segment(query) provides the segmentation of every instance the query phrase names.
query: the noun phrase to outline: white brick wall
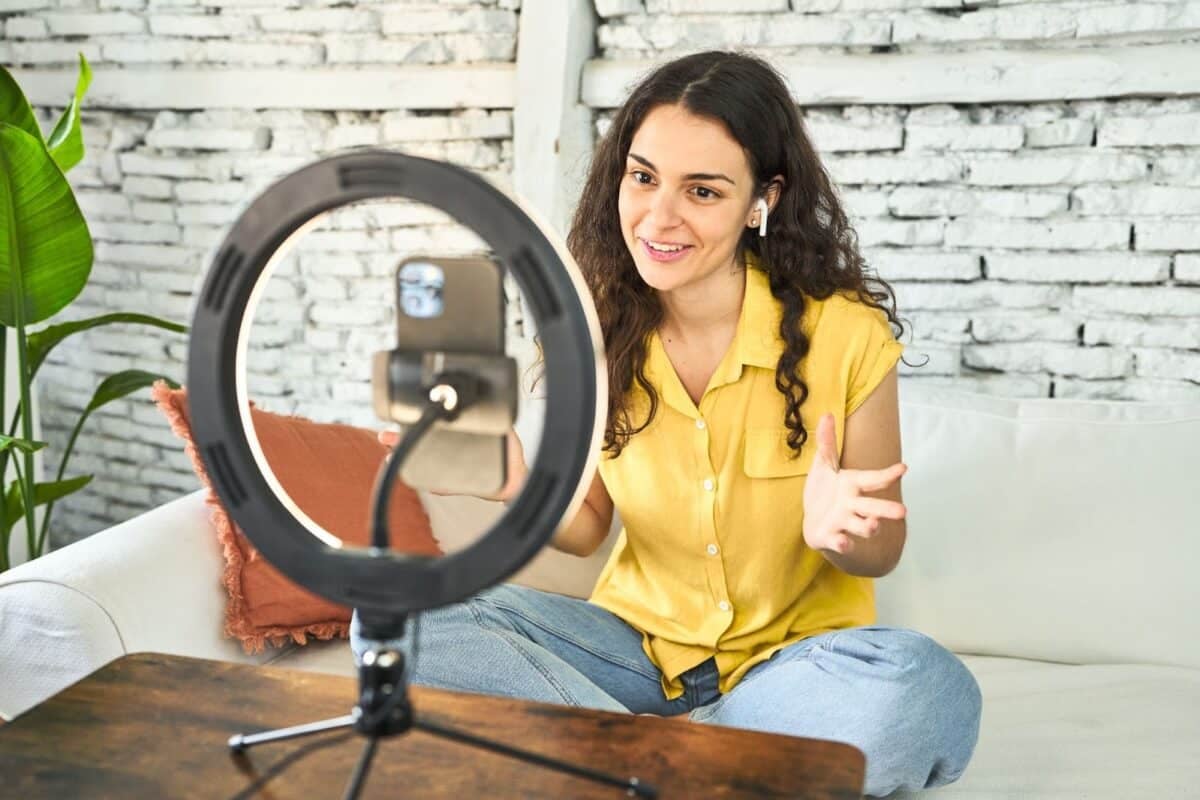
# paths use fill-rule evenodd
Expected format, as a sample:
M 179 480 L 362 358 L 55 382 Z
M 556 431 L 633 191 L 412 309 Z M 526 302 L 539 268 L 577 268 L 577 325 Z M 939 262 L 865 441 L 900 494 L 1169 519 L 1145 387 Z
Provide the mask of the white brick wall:
M 859 106 L 830 102 L 831 91 L 803 111 L 807 127 L 840 189 L 870 266 L 894 285 L 909 331 L 904 380 L 1017 396 L 1091 397 L 1142 400 L 1200 397 L 1200 91 L 1156 97 L 1104 77 L 1070 100 L 983 102 L 970 97 L 969 82 L 949 68 L 937 103 L 872 96 Z M 320 113 L 300 108 L 248 112 L 241 96 L 235 107 L 186 112 L 109 104 L 84 115 L 89 156 L 71 175 L 97 241 L 93 282 L 71 313 L 81 316 L 135 307 L 186 320 L 198 282 L 236 214 L 271 181 L 321 154 L 361 145 L 392 146 L 465 164 L 506 185 L 513 177 L 512 103 L 434 111 L 398 105 Z M 215 68 L 326 76 L 374 69 L 372 80 L 408 66 L 514 62 L 521 9 L 518 0 L 464 0 L 306 4 L 284 0 L 0 0 L 0 62 L 33 69 L 72 68 L 81 50 L 97 69 Z M 1200 45 L 1200 1 L 1014 0 L 971 4 L 951 0 L 596 0 L 598 60 L 643 63 L 705 48 L 749 48 L 785 63 L 793 82 L 827 58 L 908 55 L 941 59 L 990 52 L 1034 58 L 1051 53 L 1158 53 L 1166 45 Z M 402 253 L 429 248 L 465 252 L 480 244 L 440 214 L 413 204 L 382 203 L 332 215 L 281 264 L 260 308 L 251 360 L 252 393 L 263 407 L 373 425 L 363 358 L 391 342 L 391 273 Z M 196 486 L 182 452 L 143 397 L 105 408 L 79 442 L 73 468 L 98 471 L 94 488 L 60 506 L 57 540 L 72 540 Z M 112 328 L 64 346 L 45 368 L 41 395 L 48 438 L 61 444 L 99 376 L 133 366 L 163 369 L 182 378 L 187 345 L 183 337 Z M 1053 73 L 1006 75 L 1018 97 L 1046 97 L 1035 86 Z M 596 110 L 596 130 L 604 130 L 610 111 Z
M 211 254 L 241 210 L 274 178 L 334 148 L 338 130 L 371 130 L 374 142 L 447 159 L 478 169 L 503 184 L 511 174 L 512 112 L 471 109 L 442 116 L 422 116 L 412 112 L 319 114 L 274 112 L 131 115 L 96 112 L 87 114 L 87 129 L 126 147 L 115 154 L 118 170 L 113 182 L 77 191 L 97 245 L 92 280 L 74 313 L 81 315 L 112 309 L 140 309 L 186 321 Z M 301 241 L 296 252 L 278 268 L 256 317 L 249 364 L 251 394 L 264 409 L 376 427 L 365 370 L 371 352 L 394 346 L 391 272 L 406 253 L 425 251 L 451 253 L 480 252 L 483 243 L 454 226 L 447 216 L 413 204 L 379 203 L 337 213 Z M 195 487 L 190 466 L 156 411 L 137 426 L 129 423 L 147 403 L 140 398 L 110 405 L 98 413 L 76 452 L 114 458 L 138 478 L 117 478 L 110 470 L 78 504 L 69 501 L 58 508 L 68 540 Z M 100 376 L 132 366 L 162 369 L 182 380 L 187 343 L 183 337 L 125 331 L 93 334 L 57 351 L 43 372 L 42 399 L 46 428 L 63 437 Z M 348 359 L 346 335 L 368 334 Z M 126 480 L 146 488 L 132 494 L 122 491 Z M 136 136 L 113 136 L 119 128 L 141 132 Z
M 325 154 L 359 145 L 379 145 L 454 161 L 507 185 L 512 178 L 512 108 L 463 108 L 452 111 L 372 110 L 319 113 L 300 109 L 257 112 L 215 108 L 200 112 L 99 110 L 85 105 L 86 160 L 70 174 L 95 241 L 96 257 L 90 284 L 67 316 L 82 317 L 114 310 L 144 311 L 186 322 L 212 254 L 242 209 L 274 179 Z M 0 61 L 19 67 L 63 66 L 68 74 L 82 50 L 95 68 L 182 65 L 190 67 L 384 67 L 392 65 L 512 62 L 516 54 L 518 0 L 463 0 L 441 3 L 366 2 L 347 7 L 298 7 L 289 0 L 157 0 L 126 2 L 86 0 L 65 4 L 27 0 L 0 0 Z M 367 379 L 370 353 L 395 346 L 392 274 L 401 257 L 422 250 L 451 253 L 478 252 L 484 245 L 444 215 L 413 203 L 379 202 L 332 214 L 276 269 L 254 324 L 248 373 L 253 399 L 266 409 L 376 427 Z M 97 477 L 87 491 L 57 505 L 54 537 L 59 543 L 80 537 L 199 486 L 178 442 L 144 392 L 94 413 L 72 456 L 71 472 L 95 470 Z M 112 327 L 83 334 L 59 348 L 41 371 L 40 398 L 45 433 L 59 450 L 100 378 L 133 367 L 160 370 L 184 380 L 187 337 L 135 328 Z M 59 109 L 41 108 L 38 113 L 46 130 Z M 93 98 L 105 88 L 99 80 L 92 87 Z
M 966 4 L 958 0 L 791 0 L 790 4 L 774 0 L 597 0 L 596 7 L 602 19 L 598 41 L 608 56 L 625 58 L 652 55 L 669 48 L 701 49 L 713 46 L 767 48 L 789 54 L 799 48 L 815 46 L 836 47 L 881 46 L 919 50 L 959 51 L 978 46 L 1006 43 L 1019 45 L 1090 47 L 1112 42 L 1157 42 L 1200 33 L 1200 3 L 1195 0 L 1151 1 L 1002 0 L 999 4 Z M 955 13 L 936 13 L 937 8 Z
M 1177 43 L 1200 47 L 1200 3 L 1031 0 L 965 4 L 959 0 L 792 0 L 788 8 L 770 2 L 747 4 L 742 14 L 731 13 L 735 4 L 647 0 L 643 3 L 599 2 L 601 59 L 631 64 L 619 73 L 628 77 L 662 59 L 711 46 L 752 48 L 779 64 L 797 94 L 821 105 L 802 108 L 806 126 L 842 195 L 869 264 L 896 288 L 901 316 L 910 324 L 904 379 L 1008 395 L 1131 399 L 1200 399 L 1200 109 L 1200 79 L 1190 95 L 1131 99 L 1104 96 L 1103 87 L 1086 99 L 996 103 L 981 102 L 948 59 L 968 52 L 1040 55 L 1104 49 L 1105 59 Z M 928 74 L 952 100 L 924 105 L 887 105 L 888 80 L 906 97 L 917 93 L 901 76 L 874 69 L 873 106 L 850 106 L 827 98 L 865 93 L 860 80 L 826 81 L 821 92 L 796 84 L 825 62 L 863 70 L 868 44 L 893 56 L 947 54 L 946 75 Z M 1041 96 L 1037 85 L 1054 74 L 1004 74 L 1016 96 Z M 612 92 L 596 85 L 587 95 L 610 106 Z M 611 112 L 602 107 L 596 125 L 603 131 Z
M 0 0 L 0 62 L 7 65 L 74 64 L 81 50 L 95 66 L 164 63 L 245 66 L 354 63 L 381 65 L 408 63 L 445 64 L 514 59 L 519 4 L 518 0 L 469 0 L 398 5 L 384 0 L 356 3 L 349 7 L 309 7 L 285 0 L 159 0 L 118 2 L 106 0 L 76 0 L 68 4 L 37 0 Z M 60 37 L 86 37 L 65 43 Z

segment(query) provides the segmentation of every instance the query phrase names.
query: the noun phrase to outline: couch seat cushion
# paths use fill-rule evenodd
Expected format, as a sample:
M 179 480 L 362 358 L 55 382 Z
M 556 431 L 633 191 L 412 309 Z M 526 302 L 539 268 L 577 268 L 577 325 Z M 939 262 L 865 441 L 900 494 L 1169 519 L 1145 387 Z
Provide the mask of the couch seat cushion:
M 980 738 L 970 766 L 957 783 L 923 795 L 942 798 L 987 798 L 991 800 L 1021 800 L 1083 798 L 1088 800 L 1193 796 L 1200 778 L 1200 670 L 1182 667 L 1129 664 L 1074 665 L 1009 658 L 963 655 L 962 659 L 979 681 L 984 697 Z M 918 797 L 916 793 L 897 792 L 892 798 Z

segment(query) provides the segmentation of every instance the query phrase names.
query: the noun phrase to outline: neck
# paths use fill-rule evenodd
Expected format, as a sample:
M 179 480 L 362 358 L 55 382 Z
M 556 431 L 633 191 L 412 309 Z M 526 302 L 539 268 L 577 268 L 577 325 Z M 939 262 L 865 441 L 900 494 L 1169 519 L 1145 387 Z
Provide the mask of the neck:
M 746 279 L 745 270 L 735 256 L 728 266 L 715 270 L 701 280 L 668 292 L 658 293 L 665 314 L 660 328 L 685 341 L 716 336 L 721 339 L 725 329 L 736 326 L 743 301 Z

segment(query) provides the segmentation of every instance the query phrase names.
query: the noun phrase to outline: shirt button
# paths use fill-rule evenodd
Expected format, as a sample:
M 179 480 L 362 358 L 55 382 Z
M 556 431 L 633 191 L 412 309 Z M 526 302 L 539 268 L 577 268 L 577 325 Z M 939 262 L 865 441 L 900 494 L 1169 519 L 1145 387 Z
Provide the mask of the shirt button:
M 727 612 L 729 611 L 731 607 L 729 603 L 723 600 L 718 605 L 721 610 Z
M 706 549 L 709 555 L 713 555 L 715 556 L 718 552 L 718 547 L 714 544 L 709 544 Z
M 703 430 L 707 426 L 704 420 L 699 418 L 695 420 L 695 425 L 697 429 Z
M 715 485 L 712 479 L 704 479 L 703 486 L 706 491 L 712 491 Z

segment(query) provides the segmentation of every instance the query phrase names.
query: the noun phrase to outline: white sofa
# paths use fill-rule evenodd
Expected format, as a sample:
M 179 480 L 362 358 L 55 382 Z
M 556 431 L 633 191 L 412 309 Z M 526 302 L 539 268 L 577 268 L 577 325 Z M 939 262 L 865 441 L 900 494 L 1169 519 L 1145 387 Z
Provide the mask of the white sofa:
M 1009 400 L 904 382 L 900 390 L 910 536 L 899 568 L 877 583 L 879 622 L 921 629 L 960 655 L 981 683 L 984 699 L 981 737 L 971 766 L 956 784 L 936 791 L 947 798 L 1179 798 L 1200 796 L 1200 460 L 1200 403 L 1144 404 L 1053 400 Z M 154 651 L 352 675 L 351 657 L 344 641 L 286 648 L 251 658 L 220 634 L 224 598 L 218 580 L 221 560 L 199 491 L 0 576 L 0 715 L 9 719 L 125 652 Z M 561 593 L 586 594 L 605 553 L 583 561 L 547 550 L 518 576 L 519 581 Z M 438 537 L 453 544 L 456 531 L 483 529 L 495 506 L 465 498 L 426 498 Z

